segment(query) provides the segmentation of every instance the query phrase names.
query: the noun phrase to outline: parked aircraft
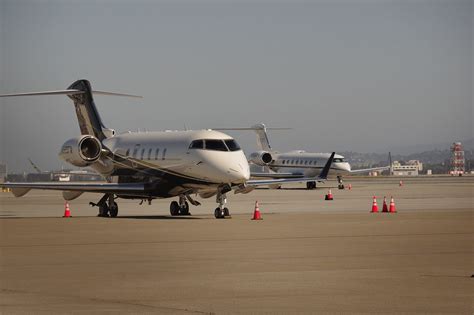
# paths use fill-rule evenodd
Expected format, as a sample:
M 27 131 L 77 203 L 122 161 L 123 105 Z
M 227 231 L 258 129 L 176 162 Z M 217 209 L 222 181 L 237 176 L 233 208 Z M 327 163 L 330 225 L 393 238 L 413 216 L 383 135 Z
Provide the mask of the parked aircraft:
M 99 208 L 99 216 L 117 216 L 118 212 L 117 198 L 146 200 L 150 203 L 154 198 L 165 198 L 178 197 L 178 201 L 172 201 L 170 205 L 170 215 L 189 215 L 189 203 L 196 206 L 201 204 L 192 197 L 198 195 L 202 198 L 216 197 L 217 207 L 214 212 L 215 218 L 223 218 L 231 215 L 226 206 L 226 194 L 234 189 L 234 193 L 247 193 L 261 185 L 271 185 L 292 182 L 325 181 L 334 157 L 334 153 L 329 156 L 323 170 L 313 177 L 309 177 L 249 180 L 250 174 L 248 161 L 238 143 L 229 135 L 213 130 L 148 132 L 116 134 L 114 130 L 104 126 L 94 103 L 93 94 L 138 97 L 134 95 L 97 91 L 93 91 L 88 80 L 78 80 L 65 90 L 0 95 L 2 97 L 33 95 L 66 95 L 73 100 L 78 120 L 81 136 L 69 140 L 64 143 L 59 154 L 60 158 L 76 167 L 90 167 L 107 179 L 107 183 L 5 183 L 0 186 L 10 188 L 17 197 L 23 196 L 31 189 L 63 190 L 63 197 L 67 200 L 71 200 L 86 192 L 100 193 L 104 196 L 96 203 L 90 204 Z
M 301 150 L 295 150 L 283 153 L 279 153 L 272 148 L 270 144 L 267 132 L 267 127 L 263 124 L 257 124 L 249 128 L 236 128 L 218 129 L 221 130 L 253 130 L 257 135 L 257 143 L 259 150 L 250 154 L 249 161 L 255 165 L 264 167 L 266 172 L 252 172 L 250 177 L 261 178 L 295 178 L 312 177 L 316 176 L 320 173 L 331 153 L 312 153 Z M 336 154 L 334 157 L 329 174 L 337 177 L 339 189 L 344 189 L 342 176 L 347 174 L 366 173 L 373 171 L 382 171 L 390 167 L 381 167 L 364 169 L 352 170 L 350 163 L 344 160 L 343 156 Z M 307 189 L 316 189 L 316 181 L 306 181 Z M 282 185 L 273 185 L 273 188 L 278 188 Z M 271 129 L 289 129 L 287 128 L 268 128 Z

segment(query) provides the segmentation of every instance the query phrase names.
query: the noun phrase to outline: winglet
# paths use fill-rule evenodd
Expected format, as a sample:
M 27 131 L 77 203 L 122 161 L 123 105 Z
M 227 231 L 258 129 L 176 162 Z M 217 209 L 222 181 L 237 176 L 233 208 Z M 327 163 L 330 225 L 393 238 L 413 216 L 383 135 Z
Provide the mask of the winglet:
M 335 152 L 332 152 L 332 153 L 326 164 L 318 177 L 321 179 L 327 179 L 328 174 L 334 158 L 335 154 Z

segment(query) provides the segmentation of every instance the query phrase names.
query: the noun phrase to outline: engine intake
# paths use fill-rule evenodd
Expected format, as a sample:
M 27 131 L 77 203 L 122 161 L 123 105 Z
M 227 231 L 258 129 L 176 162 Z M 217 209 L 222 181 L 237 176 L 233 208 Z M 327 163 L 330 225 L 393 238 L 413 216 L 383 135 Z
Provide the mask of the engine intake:
M 100 141 L 96 137 L 89 135 L 85 135 L 78 138 L 74 138 L 67 141 L 63 145 L 61 151 L 59 155 L 61 159 L 75 166 L 82 167 L 87 166 L 95 162 L 100 158 L 102 150 L 102 145 Z
M 95 137 L 89 136 L 90 137 L 85 137 L 80 141 L 78 146 L 81 157 L 86 161 L 96 161 L 100 156 L 101 151 L 102 147 L 99 140 Z
M 252 153 L 250 156 L 250 162 L 257 165 L 261 166 L 265 166 L 269 164 L 273 161 L 273 157 L 272 156 L 269 152 L 263 151 L 259 151 Z

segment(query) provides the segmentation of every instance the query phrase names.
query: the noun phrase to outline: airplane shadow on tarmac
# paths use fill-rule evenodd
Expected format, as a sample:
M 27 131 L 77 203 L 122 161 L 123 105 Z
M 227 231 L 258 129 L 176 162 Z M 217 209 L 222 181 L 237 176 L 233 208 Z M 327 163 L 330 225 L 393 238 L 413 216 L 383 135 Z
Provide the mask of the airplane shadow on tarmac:
M 119 216 L 114 219 L 135 219 L 154 220 L 199 220 L 204 218 L 189 216 L 175 216 L 155 215 L 128 215 L 124 216 Z

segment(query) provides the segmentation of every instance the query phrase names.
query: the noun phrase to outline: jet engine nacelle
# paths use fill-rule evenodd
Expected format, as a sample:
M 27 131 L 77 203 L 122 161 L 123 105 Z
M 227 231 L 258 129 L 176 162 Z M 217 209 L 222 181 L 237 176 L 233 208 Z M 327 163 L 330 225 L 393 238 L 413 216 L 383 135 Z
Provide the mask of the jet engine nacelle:
M 64 143 L 58 156 L 65 161 L 75 166 L 82 167 L 88 166 L 95 162 L 100 158 L 102 150 L 102 145 L 100 141 L 95 137 L 91 135 L 84 135 L 80 137 L 74 138 L 69 140 Z
M 273 161 L 273 157 L 272 156 L 269 152 L 263 151 L 258 151 L 256 152 L 255 152 L 250 155 L 250 162 L 256 165 L 263 166 L 265 166 L 269 164 Z

